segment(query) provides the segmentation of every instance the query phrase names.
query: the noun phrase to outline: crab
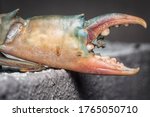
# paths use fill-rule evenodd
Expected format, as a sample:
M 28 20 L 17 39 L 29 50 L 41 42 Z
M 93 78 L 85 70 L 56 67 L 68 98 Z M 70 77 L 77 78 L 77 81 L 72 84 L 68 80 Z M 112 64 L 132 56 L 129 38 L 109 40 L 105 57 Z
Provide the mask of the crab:
M 100 16 L 87 20 L 85 20 L 84 14 L 75 15 L 69 16 L 56 15 L 40 16 L 35 16 L 30 18 L 24 19 L 17 15 L 18 9 L 14 10 L 14 11 L 0 15 L 0 65 L 4 66 L 15 67 L 19 68 L 20 71 L 25 72 L 39 71 L 50 68 L 60 68 L 77 72 L 93 74 L 102 75 L 133 75 L 137 73 L 141 68 L 130 68 L 125 66 L 124 64 L 113 58 L 106 56 L 99 55 L 94 53 L 93 49 L 97 47 L 103 47 L 103 43 L 101 43 L 104 37 L 108 35 L 110 31 L 109 28 L 114 26 L 118 27 L 119 25 L 138 24 L 146 28 L 147 26 L 146 22 L 141 18 L 135 16 L 119 13 L 112 13 Z M 93 43 L 95 40 L 96 44 Z

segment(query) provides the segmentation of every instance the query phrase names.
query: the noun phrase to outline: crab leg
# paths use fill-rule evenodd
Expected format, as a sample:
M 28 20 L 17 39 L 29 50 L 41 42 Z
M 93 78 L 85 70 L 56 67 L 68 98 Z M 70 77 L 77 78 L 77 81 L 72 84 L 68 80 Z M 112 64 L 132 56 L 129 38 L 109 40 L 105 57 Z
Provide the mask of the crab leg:
M 15 22 L 11 19 L 16 16 L 16 15 L 19 10 L 20 9 L 17 9 L 9 13 L 4 14 L 0 14 L 0 44 L 4 44 L 3 43 L 5 39 L 5 37 L 7 33 L 8 29 L 9 31 L 9 26 L 13 23 L 11 22 Z
M 27 61 L 23 61 L 12 59 L 7 58 L 2 54 L 0 52 L 0 65 L 8 66 L 12 67 L 16 67 L 20 69 L 20 71 L 24 72 L 31 71 L 39 71 L 45 69 L 45 67 L 35 63 Z

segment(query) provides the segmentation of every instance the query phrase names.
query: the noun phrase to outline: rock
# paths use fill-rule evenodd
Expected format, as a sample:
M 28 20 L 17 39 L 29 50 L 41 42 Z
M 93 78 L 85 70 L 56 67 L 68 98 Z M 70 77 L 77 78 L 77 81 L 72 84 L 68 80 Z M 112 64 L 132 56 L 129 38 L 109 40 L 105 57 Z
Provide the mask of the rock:
M 63 70 L 56 70 L 50 69 L 44 71 L 32 73 L 18 73 L 20 72 L 12 73 L 1 73 L 0 76 L 0 99 L 56 99 L 54 100 L 61 99 L 79 99 L 79 96 L 77 91 L 75 87 L 73 79 L 70 77 L 69 73 L 62 69 Z
M 1 70 L 0 77 L 0 99 L 68 99 L 66 100 L 73 99 L 150 99 L 150 58 L 150 44 L 139 44 L 117 43 L 110 43 L 112 44 L 107 43 L 106 48 L 102 50 L 94 50 L 98 53 L 99 51 L 103 56 L 104 54 L 117 57 L 120 60 L 126 65 L 131 67 L 135 66 L 136 67 L 140 65 L 141 69 L 140 73 L 134 76 L 105 76 L 85 74 L 68 71 L 61 69 L 52 69 L 44 70 L 40 72 L 29 73 L 29 72 L 25 73 L 21 73 L 15 70 L 11 70 L 7 68 Z

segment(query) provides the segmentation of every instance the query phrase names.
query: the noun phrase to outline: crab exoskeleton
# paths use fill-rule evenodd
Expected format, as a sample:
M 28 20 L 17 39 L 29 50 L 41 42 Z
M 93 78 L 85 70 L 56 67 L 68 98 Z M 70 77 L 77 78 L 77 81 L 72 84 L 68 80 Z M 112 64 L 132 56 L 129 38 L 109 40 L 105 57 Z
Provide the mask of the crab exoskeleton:
M 52 15 L 46 16 L 36 16 L 28 19 L 24 19 L 16 15 L 18 9 L 12 12 L 0 15 L 0 53 L 1 51 L 0 64 L 2 65 L 14 67 L 18 67 L 22 71 L 26 72 L 27 71 L 39 71 L 50 67 L 55 68 L 61 68 L 78 72 L 95 74 L 116 75 L 131 75 L 136 74 L 139 70 L 139 68 L 129 68 L 125 66 L 114 58 L 97 55 L 92 51 L 96 47 L 103 47 L 104 45 L 101 40 L 101 37 L 107 36 L 110 32 L 109 28 L 113 26 L 133 24 L 137 24 L 141 25 L 146 28 L 147 27 L 146 22 L 142 19 L 138 17 L 125 14 L 117 13 L 113 13 L 100 16 L 94 18 L 89 20 L 85 20 L 84 14 L 69 16 Z M 6 57 L 6 54 L 12 56 L 17 58 L 10 58 Z M 98 44 L 92 44 L 95 39 Z

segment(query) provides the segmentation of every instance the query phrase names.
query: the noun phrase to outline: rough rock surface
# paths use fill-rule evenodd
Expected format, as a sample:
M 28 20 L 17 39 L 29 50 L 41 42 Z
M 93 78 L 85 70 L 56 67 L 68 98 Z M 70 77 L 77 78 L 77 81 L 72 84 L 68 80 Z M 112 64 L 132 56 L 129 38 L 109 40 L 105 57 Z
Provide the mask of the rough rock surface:
M 20 72 L 12 73 L 1 73 L 0 76 L 0 99 L 79 99 L 78 92 L 75 87 L 73 79 L 70 76 L 65 70 L 56 70 L 50 69 L 44 71 L 32 73 L 18 73 Z
M 131 67 L 135 66 L 136 67 L 140 65 L 141 69 L 140 73 L 134 76 L 102 76 L 85 74 L 62 70 L 51 69 L 33 73 L 20 73 L 14 70 L 13 71 L 8 69 L 2 69 L 0 73 L 0 99 L 150 99 L 150 44 L 132 44 L 122 43 L 124 44 L 116 43 L 108 43 L 106 48 L 99 52 L 103 55 L 107 55 L 114 56 L 118 58 L 126 65 Z M 96 52 L 100 51 L 95 50 Z

